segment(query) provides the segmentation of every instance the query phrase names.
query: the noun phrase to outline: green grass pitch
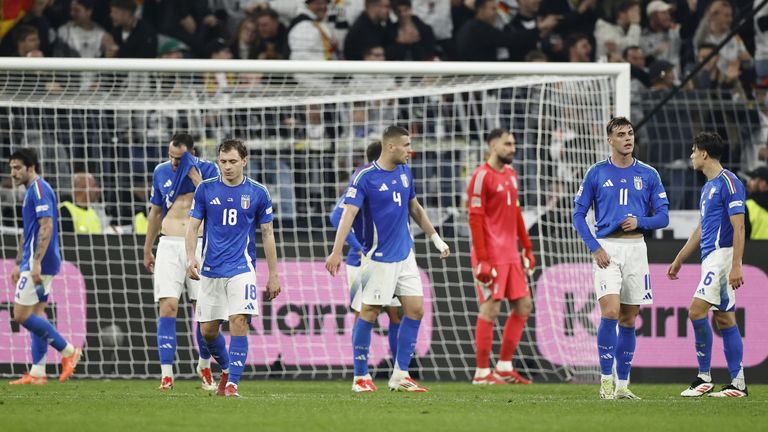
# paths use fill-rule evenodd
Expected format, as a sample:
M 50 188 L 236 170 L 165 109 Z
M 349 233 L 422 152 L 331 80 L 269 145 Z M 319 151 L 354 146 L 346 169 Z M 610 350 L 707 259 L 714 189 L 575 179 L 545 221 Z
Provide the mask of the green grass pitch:
M 177 381 L 175 390 L 161 394 L 156 380 L 74 380 L 64 384 L 52 382 L 45 386 L 0 386 L 0 430 L 5 432 L 20 431 L 48 432 L 55 431 L 143 432 L 158 431 L 301 431 L 386 431 L 390 432 L 413 431 L 586 431 L 683 431 L 768 430 L 768 385 L 750 386 L 750 397 L 742 399 L 685 399 L 677 396 L 685 385 L 632 385 L 633 389 L 642 401 L 600 401 L 597 395 L 598 385 L 556 384 L 536 384 L 529 386 L 478 387 L 465 383 L 445 382 L 425 383 L 432 391 L 425 394 L 392 393 L 384 389 L 386 381 L 379 381 L 380 391 L 370 394 L 353 394 L 347 381 L 245 381 L 240 385 L 241 400 L 217 397 L 201 390 L 196 381 Z

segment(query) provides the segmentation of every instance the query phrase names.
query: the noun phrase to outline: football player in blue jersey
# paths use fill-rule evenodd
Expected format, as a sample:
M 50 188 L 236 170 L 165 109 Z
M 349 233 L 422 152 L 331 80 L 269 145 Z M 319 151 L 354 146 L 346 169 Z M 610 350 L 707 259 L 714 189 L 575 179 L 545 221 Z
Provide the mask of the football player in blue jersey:
M 277 254 L 272 222 L 272 203 L 270 195 L 265 186 L 247 177 L 243 173 L 247 160 L 247 149 L 242 141 L 235 139 L 226 139 L 218 146 L 218 163 L 222 175 L 203 181 L 196 190 L 190 211 L 186 236 L 187 268 L 190 277 L 202 280 L 196 308 L 196 318 L 200 325 L 202 334 L 214 359 L 220 355 L 223 348 L 215 342 L 220 335 L 220 321 L 228 320 L 230 329 L 229 366 L 228 373 L 222 372 L 217 395 L 239 397 L 238 386 L 246 361 L 248 349 L 248 322 L 251 316 L 258 315 L 259 308 L 255 269 L 255 237 L 258 229 L 261 233 L 262 243 L 269 270 L 267 288 L 268 297 L 273 300 L 280 292 L 277 270 Z M 203 243 L 202 264 L 198 260 L 194 253 L 197 242 L 197 232 L 203 223 Z
M 179 301 L 185 290 L 193 307 L 198 296 L 199 282 L 188 278 L 186 272 L 186 254 L 184 241 L 194 189 L 205 179 L 218 176 L 218 171 L 215 164 L 193 156 L 194 140 L 190 135 L 181 133 L 173 136 L 168 147 L 169 160 L 158 165 L 154 170 L 149 209 L 148 226 L 144 247 L 144 266 L 153 276 L 154 298 L 158 305 L 157 343 L 162 376 L 159 388 L 164 391 L 172 389 L 174 384 L 173 365 L 177 347 L 176 324 Z M 211 391 L 217 388 L 213 381 L 210 365 L 211 357 L 197 325 L 195 329 L 199 350 L 197 372 L 202 382 L 202 388 Z M 157 260 L 151 251 L 159 233 L 160 237 L 157 248 Z M 226 370 L 226 357 L 219 365 Z M 226 344 L 222 335 L 219 345 Z M 200 240 L 196 254 L 200 255 Z
M 680 396 L 696 397 L 708 394 L 715 397 L 744 397 L 748 395 L 742 364 L 743 343 L 735 315 L 735 290 L 743 285 L 742 260 L 745 241 L 745 188 L 736 175 L 722 167 L 720 160 L 725 151 L 726 145 L 717 133 L 701 132 L 694 139 L 691 158 L 693 169 L 702 172 L 708 180 L 702 188 L 699 207 L 700 213 L 700 222 L 667 270 L 669 279 L 676 280 L 683 262 L 700 246 L 701 250 L 701 278 L 694 294 L 688 313 L 694 330 L 696 355 L 699 366 L 697 378 Z M 711 393 L 714 387 L 710 373 L 713 336 L 708 316 L 708 310 L 713 310 L 715 319 L 721 332 L 725 357 L 732 381 L 718 392 Z
M 46 356 L 49 343 L 62 354 L 62 366 L 59 381 L 64 382 L 72 375 L 81 355 L 81 349 L 75 347 L 64 339 L 46 318 L 45 308 L 51 289 L 52 280 L 60 270 L 61 264 L 58 230 L 58 205 L 56 196 L 50 185 L 38 174 L 39 164 L 37 152 L 29 147 L 15 151 L 9 158 L 11 176 L 16 183 L 23 185 L 27 188 L 22 207 L 23 238 L 20 242 L 14 269 L 11 274 L 11 280 L 16 286 L 13 309 L 13 319 L 28 330 L 31 334 L 32 368 L 19 379 L 9 383 L 14 385 L 37 384 L 46 384 Z
M 666 227 L 669 221 L 668 212 L 669 203 L 660 176 L 656 170 L 632 157 L 635 144 L 634 127 L 625 117 L 616 117 L 609 121 L 606 128 L 611 153 L 608 158 L 593 165 L 588 170 L 575 198 L 573 225 L 593 255 L 594 285 L 601 312 L 601 322 L 598 329 L 597 342 L 601 376 L 600 398 L 605 399 L 640 399 L 628 389 L 629 374 L 636 344 L 635 321 L 641 305 L 653 303 L 646 246 L 644 240 L 644 232 Z M 594 208 L 596 238 L 592 234 L 585 218 L 590 208 Z M 614 386 L 613 371 L 614 360 L 616 365 L 616 381 Z
M 345 206 L 336 235 L 332 252 L 326 261 L 326 268 L 333 277 L 341 265 L 343 245 L 356 218 L 360 217 L 361 227 L 354 232 L 362 239 L 363 251 L 365 255 L 359 277 L 362 294 L 361 312 L 353 331 L 353 354 L 355 374 L 352 389 L 356 392 L 371 392 L 377 390 L 367 370 L 372 328 L 383 306 L 389 305 L 394 296 L 398 297 L 405 312 L 399 330 L 396 360 L 388 386 L 392 391 L 427 392 L 425 388 L 409 377 L 408 367 L 416 345 L 418 331 L 423 314 L 423 290 L 414 254 L 409 218 L 412 217 L 441 253 L 441 259 L 450 256 L 450 248 L 440 237 L 417 199 L 411 171 L 407 164 L 411 149 L 411 139 L 406 129 L 395 126 L 385 128 L 382 139 L 382 153 L 378 159 L 358 169 L 351 180 L 345 196 Z
M 359 276 L 362 260 L 362 245 L 356 234 L 354 224 L 346 240 L 349 247 L 346 262 L 347 285 L 350 292 L 350 305 L 355 315 L 355 319 L 359 318 L 359 314 L 362 306 L 362 299 L 359 280 Z M 395 296 L 389 305 L 384 307 L 389 319 L 388 332 L 388 340 L 393 362 L 396 357 L 397 347 L 397 339 L 401 318 L 401 304 Z M 338 228 L 345 205 L 344 201 L 347 189 L 344 194 L 339 198 L 329 218 L 334 227 Z M 366 151 L 367 162 L 372 162 L 379 158 L 382 147 L 381 142 L 377 140 L 368 145 Z

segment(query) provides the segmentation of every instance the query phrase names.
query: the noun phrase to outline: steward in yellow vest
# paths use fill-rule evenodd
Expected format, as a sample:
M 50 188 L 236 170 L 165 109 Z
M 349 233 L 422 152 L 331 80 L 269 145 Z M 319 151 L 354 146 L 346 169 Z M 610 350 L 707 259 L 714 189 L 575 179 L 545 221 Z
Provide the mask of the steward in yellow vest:
M 747 235 L 750 240 L 768 240 L 768 167 L 762 166 L 746 174 L 751 178 L 747 181 L 748 198 L 745 203 L 747 210 L 746 221 Z
M 59 204 L 60 213 L 61 227 L 62 232 L 72 232 L 78 234 L 101 234 L 101 223 L 99 216 L 93 208 L 83 208 L 69 201 L 65 201 Z

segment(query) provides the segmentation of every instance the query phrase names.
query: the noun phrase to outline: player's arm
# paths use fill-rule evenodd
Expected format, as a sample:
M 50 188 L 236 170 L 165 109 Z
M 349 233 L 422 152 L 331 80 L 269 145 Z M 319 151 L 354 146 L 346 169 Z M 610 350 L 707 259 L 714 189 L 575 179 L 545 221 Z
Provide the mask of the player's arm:
M 578 191 L 575 199 L 574 212 L 572 216 L 574 227 L 582 239 L 589 249 L 597 265 L 601 268 L 606 268 L 610 262 L 610 257 L 597 240 L 592 234 L 586 221 L 586 215 L 593 203 L 595 197 L 594 166 L 589 169 L 581 186 Z
M 329 216 L 330 221 L 333 226 L 338 229 L 341 220 L 341 216 L 343 212 L 344 207 L 337 207 Z M 358 240 L 356 235 L 351 231 L 350 231 L 346 239 L 346 243 L 352 248 L 359 250 L 363 250 L 363 247 Z
M 738 289 L 743 283 L 742 261 L 745 242 L 745 218 L 743 212 L 739 214 L 734 214 L 729 217 L 733 230 L 733 249 L 732 268 L 729 277 L 729 282 L 733 289 Z
M 667 273 L 668 278 L 672 280 L 678 280 L 678 274 L 683 262 L 687 260 L 690 255 L 698 249 L 701 238 L 701 224 L 700 220 L 696 228 L 692 233 L 683 247 L 678 253 L 676 257 L 668 268 Z
M 53 224 L 52 217 L 44 217 L 38 218 L 39 229 L 37 235 L 37 245 L 30 264 L 30 275 L 35 284 L 39 284 L 42 283 L 41 267 L 42 260 L 48 249 L 51 239 L 53 231 Z
M 23 231 L 19 237 L 19 240 L 14 268 L 11 274 L 11 280 L 15 286 L 20 278 L 20 265 L 22 260 L 23 254 L 24 237 Z
M 535 257 L 532 250 L 533 246 L 527 231 L 521 208 L 518 203 L 517 208 L 517 233 L 520 244 L 523 249 L 523 257 L 525 266 L 530 274 L 535 267 Z
M 260 225 L 263 247 L 268 266 L 269 276 L 268 275 L 267 291 L 270 300 L 278 296 L 281 290 L 278 278 L 277 267 L 277 257 L 276 244 L 272 222 L 268 222 Z
M 351 230 L 353 222 L 359 211 L 359 207 L 346 202 L 336 234 L 332 251 L 325 263 L 326 268 L 332 276 L 336 275 L 340 267 L 342 259 L 341 255 L 345 241 Z
M 147 219 L 148 225 L 143 251 L 144 257 L 143 259 L 145 268 L 151 273 L 154 273 L 155 257 L 152 252 L 153 246 L 161 228 L 162 220 L 162 211 L 160 207 L 150 203 L 149 214 Z
M 203 220 L 198 219 L 193 216 L 190 216 L 185 235 L 185 245 L 187 260 L 187 272 L 190 278 L 196 280 L 200 280 L 200 265 L 196 257 L 197 236 L 199 228 Z
M 418 199 L 414 197 L 409 202 L 409 214 L 431 240 L 436 248 L 441 254 L 441 259 L 447 258 L 450 254 L 450 248 L 439 236 L 429 218 L 425 210 L 418 201 Z

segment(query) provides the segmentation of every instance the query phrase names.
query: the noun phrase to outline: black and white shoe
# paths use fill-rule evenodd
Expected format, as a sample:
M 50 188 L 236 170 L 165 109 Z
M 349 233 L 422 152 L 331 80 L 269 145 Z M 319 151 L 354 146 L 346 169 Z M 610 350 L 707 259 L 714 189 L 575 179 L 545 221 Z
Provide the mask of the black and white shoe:
M 710 397 L 720 397 L 724 398 L 729 397 L 735 397 L 739 398 L 748 396 L 748 393 L 746 385 L 743 389 L 740 389 L 735 386 L 731 384 L 729 384 L 722 387 L 720 391 L 709 394 Z
M 708 382 L 697 376 L 696 380 L 692 382 L 689 388 L 683 391 L 680 395 L 684 397 L 699 397 L 703 396 L 708 393 L 712 392 L 714 388 L 714 383 Z

